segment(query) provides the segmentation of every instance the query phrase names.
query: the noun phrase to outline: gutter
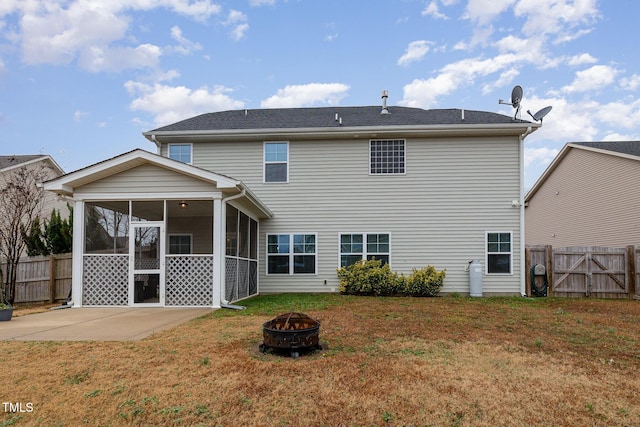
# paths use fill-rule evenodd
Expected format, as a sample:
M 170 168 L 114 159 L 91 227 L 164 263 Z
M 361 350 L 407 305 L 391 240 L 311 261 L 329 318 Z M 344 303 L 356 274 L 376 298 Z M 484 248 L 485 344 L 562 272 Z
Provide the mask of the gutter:
M 326 127 L 241 129 L 201 130 L 173 131 L 145 132 L 143 136 L 158 145 L 158 138 L 170 137 L 173 142 L 180 138 L 192 141 L 202 139 L 209 141 L 218 139 L 231 140 L 239 140 L 273 138 L 320 139 L 327 138 L 371 138 L 391 136 L 403 137 L 420 136 L 459 136 L 485 134 L 489 136 L 502 135 L 519 135 L 522 130 L 540 127 L 540 125 L 526 122 L 513 124 L 470 124 L 454 125 L 450 124 L 434 125 L 377 126 L 358 126 Z

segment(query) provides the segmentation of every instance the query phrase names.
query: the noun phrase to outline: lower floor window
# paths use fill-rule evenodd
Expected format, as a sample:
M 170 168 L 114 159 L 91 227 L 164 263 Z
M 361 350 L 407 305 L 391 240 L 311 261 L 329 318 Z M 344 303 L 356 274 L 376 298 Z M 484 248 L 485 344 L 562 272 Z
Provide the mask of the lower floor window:
M 340 234 L 340 268 L 351 265 L 358 261 L 376 259 L 382 261 L 383 265 L 390 262 L 390 235 L 387 233 L 357 233 L 353 234 Z
M 316 234 L 267 234 L 267 274 L 316 274 L 317 255 Z
M 192 254 L 191 235 L 169 235 L 169 254 Z
M 486 257 L 487 274 L 512 274 L 512 232 L 488 232 L 486 235 L 487 248 Z

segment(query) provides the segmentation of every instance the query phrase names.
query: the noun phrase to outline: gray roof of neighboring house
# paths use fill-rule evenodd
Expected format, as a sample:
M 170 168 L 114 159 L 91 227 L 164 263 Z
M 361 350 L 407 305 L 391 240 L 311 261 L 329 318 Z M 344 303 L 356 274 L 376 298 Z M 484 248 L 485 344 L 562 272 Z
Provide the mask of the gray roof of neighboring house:
M 583 146 L 598 149 L 610 151 L 619 153 L 631 155 L 640 157 L 640 141 L 609 141 L 605 142 L 572 142 L 571 144 Z
M 46 155 L 12 155 L 10 156 L 0 156 L 0 170 L 17 165 L 41 158 L 46 158 Z
M 388 107 L 389 114 L 381 114 L 382 106 L 359 106 L 357 107 L 330 107 L 233 110 L 204 114 L 146 132 L 148 134 L 156 132 L 182 132 L 216 130 L 323 128 L 370 126 L 401 126 L 434 125 L 490 124 L 530 123 L 501 114 L 481 111 L 453 109 L 435 109 L 427 110 L 416 108 L 393 106 Z M 342 120 L 341 125 L 336 116 Z M 464 120 L 461 119 L 464 111 Z

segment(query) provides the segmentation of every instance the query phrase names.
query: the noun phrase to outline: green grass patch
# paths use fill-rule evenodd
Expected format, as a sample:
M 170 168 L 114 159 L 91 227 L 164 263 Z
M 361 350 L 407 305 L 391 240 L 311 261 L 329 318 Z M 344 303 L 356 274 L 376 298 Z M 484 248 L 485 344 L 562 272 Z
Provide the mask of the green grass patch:
M 325 294 L 306 294 L 289 293 L 287 294 L 273 294 L 256 296 L 239 302 L 235 304 L 247 308 L 243 310 L 224 309 L 216 310 L 212 315 L 217 318 L 221 317 L 255 315 L 277 315 L 286 312 L 303 312 L 324 310 L 331 306 L 342 305 L 350 296 L 329 293 Z

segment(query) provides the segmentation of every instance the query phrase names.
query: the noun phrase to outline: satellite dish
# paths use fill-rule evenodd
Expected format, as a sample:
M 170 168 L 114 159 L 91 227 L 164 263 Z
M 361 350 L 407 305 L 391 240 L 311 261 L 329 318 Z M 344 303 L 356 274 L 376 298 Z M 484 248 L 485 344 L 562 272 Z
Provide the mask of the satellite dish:
M 499 104 L 510 105 L 517 110 L 514 115 L 514 121 L 519 113 L 520 103 L 523 96 L 523 90 L 521 86 L 517 85 L 512 89 L 511 98 L 511 103 L 504 102 L 502 99 L 499 99 Z
M 523 90 L 521 86 L 517 85 L 513 88 L 511 96 L 511 104 L 515 109 L 519 108 L 521 99 L 522 99 L 523 94 Z
M 548 106 L 543 108 L 534 114 L 531 113 L 528 109 L 527 112 L 535 121 L 540 121 L 542 124 L 542 119 L 552 110 L 552 106 Z

